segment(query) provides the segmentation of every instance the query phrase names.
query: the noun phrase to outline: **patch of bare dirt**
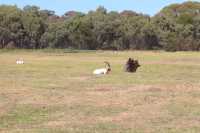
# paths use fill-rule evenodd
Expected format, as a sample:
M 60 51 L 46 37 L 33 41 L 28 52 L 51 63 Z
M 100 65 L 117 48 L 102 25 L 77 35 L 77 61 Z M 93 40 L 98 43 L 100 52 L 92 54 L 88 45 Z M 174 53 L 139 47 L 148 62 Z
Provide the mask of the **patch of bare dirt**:
M 178 59 L 169 59 L 173 62 L 180 62 L 191 63 L 189 62 L 194 63 L 199 63 L 200 62 L 200 58 L 182 58 Z
M 164 61 L 147 61 L 140 63 L 143 64 L 155 64 L 168 65 L 172 64 L 173 65 L 200 65 L 200 63 L 197 62 L 200 62 L 200 61 L 190 60 L 184 61 L 186 60 L 166 60 Z
M 162 91 L 162 89 L 157 87 L 151 87 L 147 89 L 147 91 L 152 92 L 158 92 Z
M 4 102 L 0 101 L 0 108 L 1 106 L 1 102 L 3 108 L 5 107 L 4 105 L 7 104 L 23 104 L 40 105 L 47 105 L 45 106 L 54 105 L 71 104 L 77 101 L 78 99 L 76 95 L 71 95 L 71 93 L 67 91 L 63 90 L 59 90 L 53 89 L 55 90 L 47 89 L 43 89 L 25 88 L 26 87 L 19 89 L 5 89 L 3 93 L 5 95 L 6 99 L 7 102 L 4 104 Z M 2 94 L 1 91 L 0 94 Z
M 200 86 L 196 84 L 190 84 L 186 83 L 184 84 L 174 84 L 168 85 L 170 84 L 166 85 L 167 84 L 163 85 L 139 85 L 128 87 L 127 89 L 131 91 L 144 91 L 155 92 L 168 91 L 166 92 L 173 91 L 182 91 L 187 92 L 193 90 L 200 90 Z
M 112 91 L 114 89 L 110 88 L 103 87 L 101 88 L 96 88 L 95 91 L 98 91 L 103 92 Z
M 72 80 L 85 81 L 91 78 L 92 77 L 86 76 L 82 76 L 78 77 L 74 77 L 70 78 Z
M 45 124 L 45 125 L 49 127 L 57 127 L 61 128 L 66 126 L 66 121 L 50 121 Z

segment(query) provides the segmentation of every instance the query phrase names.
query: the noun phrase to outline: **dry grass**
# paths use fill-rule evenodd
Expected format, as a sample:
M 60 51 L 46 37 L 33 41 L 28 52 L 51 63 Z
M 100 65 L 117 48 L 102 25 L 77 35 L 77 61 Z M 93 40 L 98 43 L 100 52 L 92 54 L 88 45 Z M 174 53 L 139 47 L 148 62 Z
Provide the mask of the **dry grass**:
M 100 51 L 69 53 L 62 50 L 54 51 L 2 51 L 0 53 L 0 59 L 1 63 L 0 70 L 0 132 L 33 132 L 37 133 L 40 132 L 64 133 L 69 132 L 74 133 L 130 133 L 200 133 L 200 53 L 190 52 L 179 52 L 175 53 L 135 51 L 133 52 L 108 52 Z M 138 58 L 142 66 L 137 73 L 131 74 L 123 72 L 123 65 L 128 57 Z M 93 69 L 103 66 L 105 60 L 110 61 L 113 69 L 111 75 L 95 77 L 91 74 Z M 15 59 L 19 57 L 23 57 L 25 61 L 25 65 L 15 65 Z

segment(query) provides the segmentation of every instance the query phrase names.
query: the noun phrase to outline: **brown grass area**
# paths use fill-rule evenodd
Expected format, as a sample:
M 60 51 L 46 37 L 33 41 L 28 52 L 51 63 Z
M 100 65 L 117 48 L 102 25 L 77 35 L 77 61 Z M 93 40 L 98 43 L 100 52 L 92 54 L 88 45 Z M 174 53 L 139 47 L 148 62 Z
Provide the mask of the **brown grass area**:
M 34 52 L 21 52 L 13 53 L 0 53 L 0 59 L 3 64 L 0 68 L 0 132 L 24 132 L 43 133 L 49 132 L 58 133 L 62 132 L 77 133 L 87 133 L 91 132 L 98 133 L 179 133 L 196 133 L 200 132 L 200 75 L 199 62 L 200 57 L 199 53 L 184 53 L 146 52 L 142 51 L 126 52 L 119 52 L 115 54 L 111 52 L 56 54 L 52 53 Z M 123 72 L 123 64 L 129 56 L 139 60 L 142 66 L 137 73 L 131 74 Z M 105 60 L 110 61 L 113 69 L 111 75 L 101 76 L 93 76 L 92 71 L 96 68 L 102 67 Z M 21 66 L 14 64 L 16 58 L 22 56 L 25 58 L 25 64 Z

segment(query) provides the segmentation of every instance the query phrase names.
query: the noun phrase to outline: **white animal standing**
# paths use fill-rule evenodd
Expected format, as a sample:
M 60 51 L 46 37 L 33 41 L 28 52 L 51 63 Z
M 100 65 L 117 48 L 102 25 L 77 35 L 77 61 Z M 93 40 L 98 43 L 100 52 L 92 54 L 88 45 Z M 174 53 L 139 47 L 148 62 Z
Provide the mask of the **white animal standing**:
M 23 58 L 20 58 L 16 60 L 16 64 L 24 64 L 24 62 Z
M 106 68 L 95 69 L 93 72 L 94 75 L 101 75 L 104 74 L 102 75 L 109 74 L 111 72 L 111 68 L 109 62 L 104 62 L 106 66 L 104 67 Z

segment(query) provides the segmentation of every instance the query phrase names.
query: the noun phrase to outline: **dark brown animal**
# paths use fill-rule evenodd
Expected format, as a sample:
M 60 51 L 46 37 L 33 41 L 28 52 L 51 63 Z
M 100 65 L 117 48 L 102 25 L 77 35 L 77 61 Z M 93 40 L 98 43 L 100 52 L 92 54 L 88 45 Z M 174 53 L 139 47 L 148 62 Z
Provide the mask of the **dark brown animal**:
M 140 65 L 138 61 L 139 60 L 135 60 L 131 58 L 129 58 L 124 67 L 125 71 L 127 72 L 131 72 L 132 73 L 136 72 L 138 67 L 140 67 Z

